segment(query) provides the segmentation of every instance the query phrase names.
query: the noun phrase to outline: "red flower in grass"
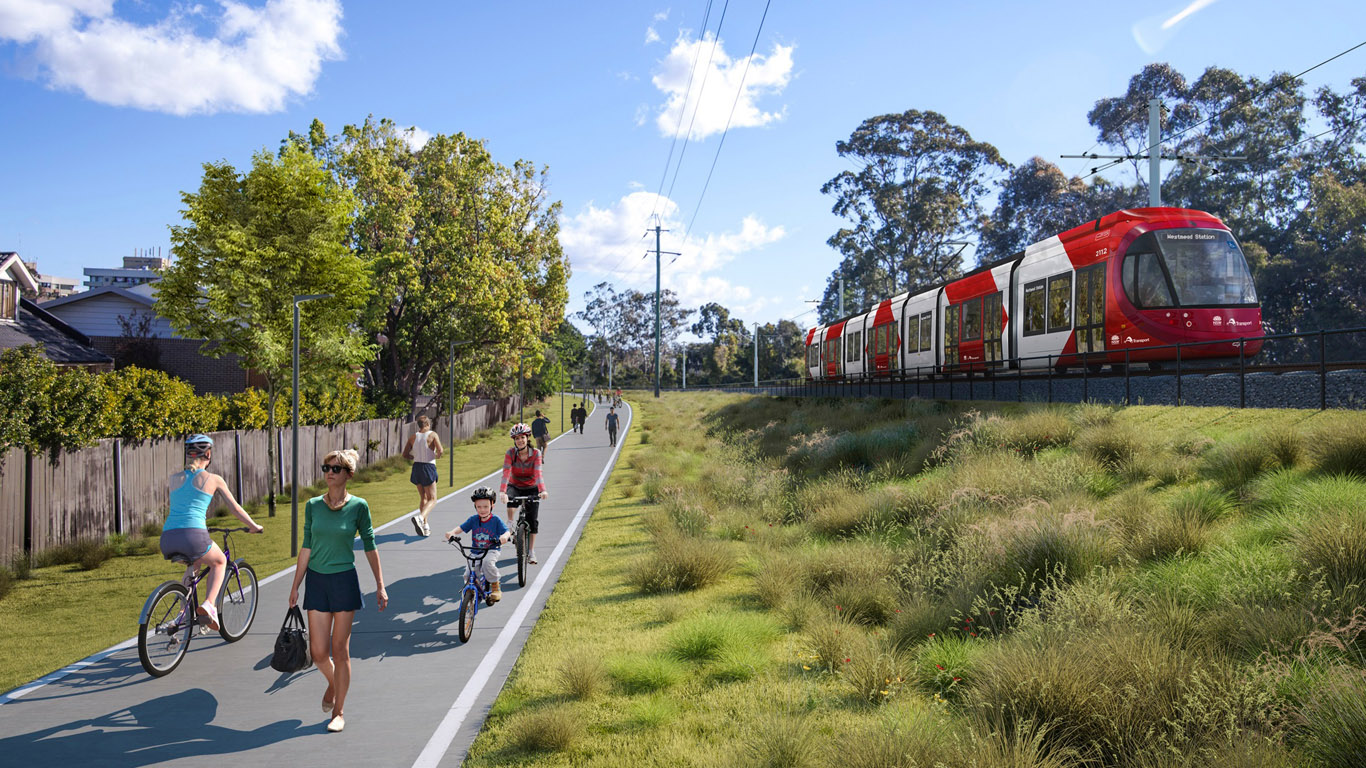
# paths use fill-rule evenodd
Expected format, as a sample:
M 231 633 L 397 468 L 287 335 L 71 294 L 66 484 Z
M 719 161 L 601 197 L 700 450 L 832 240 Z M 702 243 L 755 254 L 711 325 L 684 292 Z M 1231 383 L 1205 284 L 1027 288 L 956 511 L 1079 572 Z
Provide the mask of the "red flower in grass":
M 973 619 L 969 618 L 964 619 L 965 623 L 971 623 Z
M 955 682 L 961 681 L 961 677 L 954 677 L 951 679 Z
M 842 610 L 842 606 L 840 605 L 836 605 L 836 608 L 837 612 Z
M 977 633 L 974 632 L 969 634 L 972 637 L 977 637 Z
M 936 664 L 936 668 L 942 671 L 945 669 L 942 665 Z
M 848 657 L 847 656 L 844 660 L 845 663 L 850 663 L 851 661 L 852 660 Z

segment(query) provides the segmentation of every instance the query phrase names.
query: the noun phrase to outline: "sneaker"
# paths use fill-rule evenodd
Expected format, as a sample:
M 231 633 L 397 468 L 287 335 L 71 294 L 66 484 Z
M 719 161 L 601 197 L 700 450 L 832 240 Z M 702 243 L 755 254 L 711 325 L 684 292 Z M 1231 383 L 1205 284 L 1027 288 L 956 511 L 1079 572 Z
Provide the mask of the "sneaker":
M 215 607 L 211 604 L 203 603 L 198 606 L 197 613 L 200 618 L 200 622 L 212 630 L 217 631 L 220 627 Z
M 422 520 L 421 523 L 422 531 L 422 535 L 425 537 L 431 535 L 431 529 L 429 524 L 426 520 Z
M 344 718 L 340 715 L 337 715 L 331 719 L 326 728 L 327 731 L 334 733 L 343 731 L 345 724 Z
M 537 564 L 538 562 L 536 554 L 534 550 L 529 553 L 528 558 L 528 562 L 531 564 Z
M 416 534 L 419 536 L 427 536 L 429 533 L 429 529 L 423 530 L 426 528 L 420 514 L 416 514 L 411 518 Z

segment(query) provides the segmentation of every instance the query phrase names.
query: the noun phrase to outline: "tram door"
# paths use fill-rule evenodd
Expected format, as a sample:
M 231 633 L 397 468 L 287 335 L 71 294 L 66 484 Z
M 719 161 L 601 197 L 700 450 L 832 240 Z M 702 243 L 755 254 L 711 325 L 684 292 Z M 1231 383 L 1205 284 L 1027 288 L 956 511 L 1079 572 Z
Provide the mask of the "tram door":
M 984 359 L 987 363 L 998 363 L 1003 359 L 1002 348 L 1002 293 L 998 292 L 987 296 L 983 300 L 983 321 Z
M 956 369 L 959 362 L 959 322 L 962 305 L 948 305 L 945 315 L 944 329 L 945 333 L 944 342 L 944 368 L 948 370 Z
M 1106 262 L 1076 270 L 1077 297 L 1076 302 L 1077 311 L 1076 328 L 1077 352 L 1081 354 L 1105 351 L 1105 326 L 1104 319 L 1105 297 L 1105 272 Z

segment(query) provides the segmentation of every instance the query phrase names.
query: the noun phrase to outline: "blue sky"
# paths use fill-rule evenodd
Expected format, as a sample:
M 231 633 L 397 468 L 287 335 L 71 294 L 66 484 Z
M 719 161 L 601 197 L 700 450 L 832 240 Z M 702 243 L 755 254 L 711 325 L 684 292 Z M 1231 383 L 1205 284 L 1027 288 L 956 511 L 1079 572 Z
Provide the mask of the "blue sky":
M 570 312 L 582 307 L 582 293 L 605 279 L 622 288 L 653 289 L 653 259 L 642 259 L 651 210 L 663 211 L 664 249 L 684 252 L 662 278 L 690 307 L 718 300 L 744 319 L 768 322 L 805 312 L 839 259 L 824 242 L 840 226 L 819 186 L 848 165 L 833 148 L 867 117 L 914 108 L 940 112 L 1018 164 L 1037 154 L 1076 174 L 1089 163 L 1057 157 L 1090 149 L 1096 141 L 1085 115 L 1098 98 L 1119 95 L 1144 64 L 1166 60 L 1192 79 L 1213 64 L 1249 75 L 1300 71 L 1366 39 L 1366 3 L 1320 0 L 1290 6 L 1267 0 L 1178 0 L 1145 5 L 1084 2 L 772 2 L 747 73 L 744 66 L 764 9 L 763 0 L 716 0 L 703 35 L 704 2 L 341 2 L 334 0 L 159 1 L 139 0 L 0 0 L 0 250 L 17 250 L 47 273 L 80 278 L 82 267 L 115 266 L 136 248 L 168 247 L 168 226 L 179 221 L 180 192 L 197 188 L 203 162 L 223 159 L 245 168 L 252 154 L 320 117 L 333 132 L 372 114 L 418 128 L 414 135 L 461 132 L 484 138 L 501 163 L 525 158 L 550 167 L 551 195 L 563 203 L 562 239 L 573 268 Z M 703 92 L 685 108 L 693 129 L 668 200 L 656 200 L 688 75 L 699 50 L 691 93 Z M 1308 74 L 1307 83 L 1341 89 L 1366 72 L 1366 47 Z M 701 191 L 743 74 L 745 87 L 706 195 Z M 713 40 L 723 5 L 726 14 L 713 55 Z

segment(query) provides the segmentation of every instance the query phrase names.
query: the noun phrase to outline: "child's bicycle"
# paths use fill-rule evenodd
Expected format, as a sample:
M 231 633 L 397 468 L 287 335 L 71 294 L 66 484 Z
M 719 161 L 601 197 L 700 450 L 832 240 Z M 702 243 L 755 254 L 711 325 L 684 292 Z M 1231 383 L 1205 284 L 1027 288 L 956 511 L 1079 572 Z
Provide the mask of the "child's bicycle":
M 139 619 L 138 646 L 140 660 L 147 673 L 155 677 L 167 675 L 177 667 L 186 654 L 191 637 L 208 631 L 208 625 L 200 623 L 197 613 L 199 602 L 197 586 L 209 573 L 207 566 L 197 573 L 188 557 L 176 555 L 171 561 L 185 565 L 186 569 L 181 581 L 166 581 L 153 591 L 144 605 Z M 219 633 L 226 642 L 235 642 L 244 636 L 254 620 L 259 592 L 257 577 L 253 568 L 242 559 L 232 559 L 229 543 L 230 533 L 251 531 L 248 527 L 234 528 L 209 528 L 210 533 L 223 533 L 222 548 L 227 561 L 224 583 L 216 602 L 219 618 Z
M 460 548 L 467 562 L 465 583 L 462 592 L 459 613 L 459 636 L 463 644 L 471 637 L 480 600 L 490 607 L 493 603 L 489 586 L 481 571 L 483 559 L 495 548 L 467 547 L 455 536 L 447 538 L 448 542 Z
M 540 498 L 536 495 L 510 497 L 506 506 L 519 509 L 518 515 L 514 528 L 514 542 L 516 553 L 517 574 L 519 587 L 525 587 L 528 567 L 530 532 L 530 525 L 526 518 L 527 504 L 539 504 Z

